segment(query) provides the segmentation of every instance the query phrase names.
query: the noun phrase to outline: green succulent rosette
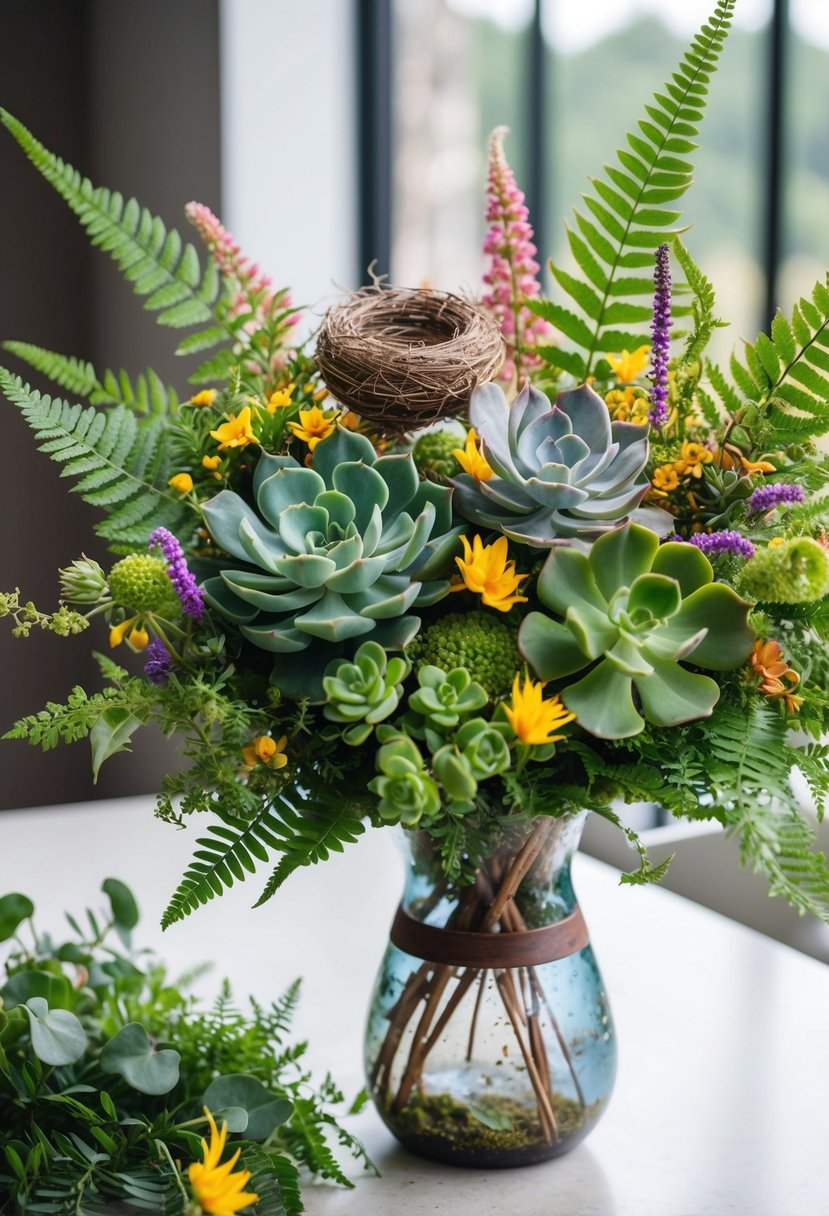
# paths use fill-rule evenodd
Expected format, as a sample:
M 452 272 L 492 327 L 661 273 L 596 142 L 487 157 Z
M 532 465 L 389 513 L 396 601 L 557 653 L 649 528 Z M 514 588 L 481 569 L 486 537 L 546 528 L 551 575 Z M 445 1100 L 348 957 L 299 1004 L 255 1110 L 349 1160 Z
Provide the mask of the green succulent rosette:
M 636 424 L 610 421 L 608 408 L 587 384 L 560 393 L 554 406 L 542 392 L 527 384 L 510 405 L 498 385 L 490 383 L 477 387 L 470 401 L 470 421 L 480 437 L 482 453 L 495 474 L 490 479 L 478 481 L 466 473 L 452 480 L 456 490 L 455 506 L 459 513 L 476 525 L 502 532 L 515 541 L 538 547 L 548 547 L 557 541 L 572 538 L 592 540 L 632 518 L 664 535 L 674 527 L 671 517 L 659 508 L 639 506 L 650 485 L 645 471 L 649 453 L 648 428 Z
M 715 582 L 711 563 L 694 545 L 678 542 L 660 543 L 656 533 L 635 524 L 628 524 L 598 539 L 587 555 L 574 548 L 555 548 L 547 560 L 538 579 L 538 598 L 562 619 L 536 611 L 527 614 L 519 632 L 519 647 L 539 678 L 557 682 L 588 669 L 578 681 L 563 685 L 560 698 L 585 730 L 600 738 L 619 739 L 639 734 L 647 721 L 659 726 L 670 726 L 710 715 L 721 693 L 716 680 L 680 665 L 682 660 L 712 671 L 730 670 L 746 661 L 755 639 L 747 621 L 749 606 L 729 586 Z
M 337 660 L 330 663 L 323 678 L 323 687 L 327 701 L 323 711 L 326 719 L 347 726 L 343 733 L 344 741 L 353 746 L 360 746 L 371 734 L 375 725 L 390 717 L 397 709 L 402 692 L 402 682 L 412 669 L 408 660 L 401 656 L 389 658 L 381 646 L 372 640 L 361 644 L 352 662 Z
M 322 695 L 321 673 L 332 658 L 349 656 L 355 640 L 370 636 L 386 649 L 402 649 L 418 630 L 420 618 L 409 610 L 435 603 L 449 591 L 448 569 L 462 528 L 452 526 L 451 488 L 420 480 L 410 454 L 378 456 L 367 437 L 341 429 L 316 447 L 311 467 L 302 466 L 289 456 L 262 454 L 252 480 L 255 509 L 236 493 L 224 490 L 203 506 L 205 522 L 214 541 L 229 556 L 220 562 L 218 575 L 203 582 L 204 597 L 214 610 L 237 626 L 247 641 L 276 655 L 272 680 L 287 696 Z

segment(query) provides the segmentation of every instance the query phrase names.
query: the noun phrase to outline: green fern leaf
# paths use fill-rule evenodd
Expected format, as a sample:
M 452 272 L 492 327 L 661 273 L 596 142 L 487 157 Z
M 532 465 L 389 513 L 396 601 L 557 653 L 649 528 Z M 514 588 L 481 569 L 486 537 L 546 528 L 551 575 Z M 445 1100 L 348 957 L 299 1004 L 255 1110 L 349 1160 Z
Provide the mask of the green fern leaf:
M 712 774 L 721 791 L 720 803 L 725 813 L 726 829 L 739 837 L 742 860 L 767 876 L 771 895 L 782 894 L 801 914 L 807 912 L 829 920 L 829 866 L 824 855 L 816 850 L 814 833 L 801 814 L 788 777 L 794 764 L 800 762 L 800 752 L 785 746 L 786 724 L 770 706 L 754 704 L 747 709 L 730 706 L 719 708 L 706 735 Z
M 105 371 L 102 381 L 88 396 L 93 405 L 124 405 L 143 413 L 149 413 L 164 416 L 173 416 L 178 412 L 179 398 L 174 388 L 165 385 L 156 372 L 149 368 L 132 382 L 126 372 L 122 369 L 117 376 L 110 370 Z
M 803 297 L 793 309 L 791 322 L 778 312 L 772 322 L 770 335 L 761 332 L 755 344 L 745 344 L 745 367 L 734 357 L 731 364 L 732 375 L 743 392 L 760 406 L 772 428 L 774 438 L 778 443 L 804 442 L 829 432 L 829 290 L 824 281 L 818 281 L 813 288 L 811 301 Z
M 211 824 L 207 829 L 210 835 L 196 840 L 199 847 L 182 881 L 170 901 L 161 921 L 163 929 L 184 918 L 198 907 L 233 885 L 234 881 L 244 881 L 248 873 L 255 873 L 256 861 L 267 862 L 271 853 L 284 849 L 288 831 L 278 812 L 288 805 L 281 799 L 276 799 L 273 805 L 263 802 L 256 813 L 246 820 L 226 813 L 219 815 L 219 822 Z
M 604 352 L 635 348 L 647 334 L 614 330 L 615 325 L 643 322 L 650 318 L 650 309 L 627 304 L 624 313 L 610 300 L 653 292 L 650 278 L 620 274 L 627 269 L 652 268 L 655 247 L 676 237 L 680 212 L 664 206 L 681 198 L 691 183 L 693 167 L 684 157 L 695 150 L 694 140 L 705 109 L 708 86 L 730 26 L 735 0 L 719 0 L 711 19 L 701 28 L 663 92 L 657 93 L 636 130 L 627 136 L 628 148 L 618 151 L 616 165 L 606 167 L 607 179 L 590 179 L 594 193 L 582 196 L 589 216 L 575 210 L 577 233 L 568 231 L 570 245 L 580 276 L 551 264 L 556 280 L 573 303 L 577 311 L 542 300 L 528 300 L 529 307 L 547 320 L 580 349 L 563 359 L 553 346 L 541 353 L 551 364 L 584 379 L 591 374 Z
M 191 508 L 168 488 L 168 469 L 162 420 L 150 416 L 139 423 L 123 404 L 107 411 L 65 402 L 34 391 L 17 376 L 0 367 L 0 389 L 11 403 L 17 406 L 37 437 L 38 448 L 64 467 L 60 475 L 82 479 L 72 488 L 94 506 L 109 507 L 107 518 L 96 524 L 96 532 L 123 549 L 143 547 L 152 528 L 161 525 L 175 532 L 187 523 Z
M 60 387 L 65 389 L 73 395 L 86 398 L 100 385 L 92 363 L 69 356 L 59 354 L 29 343 L 13 340 L 2 342 L 2 347 Z
M 0 109 L 0 120 L 17 141 L 31 162 L 61 196 L 82 223 L 93 243 L 110 255 L 138 295 L 147 297 L 144 307 L 159 314 L 156 319 L 160 324 L 175 327 L 191 326 L 217 320 L 213 307 L 219 294 L 220 277 L 213 259 L 209 260 L 203 274 L 195 247 L 184 243 L 175 229 L 168 231 L 162 220 L 132 199 L 125 202 L 121 193 L 94 186 L 76 170 L 47 149 L 21 123 L 5 110 Z
M 274 830 L 279 838 L 279 848 L 283 854 L 255 905 L 256 908 L 269 900 L 296 869 L 326 860 L 332 852 L 342 852 L 345 844 L 352 843 L 364 833 L 363 810 L 344 800 L 329 801 L 321 792 L 311 801 L 302 802 L 296 809 L 281 798 L 274 807 L 278 819 Z

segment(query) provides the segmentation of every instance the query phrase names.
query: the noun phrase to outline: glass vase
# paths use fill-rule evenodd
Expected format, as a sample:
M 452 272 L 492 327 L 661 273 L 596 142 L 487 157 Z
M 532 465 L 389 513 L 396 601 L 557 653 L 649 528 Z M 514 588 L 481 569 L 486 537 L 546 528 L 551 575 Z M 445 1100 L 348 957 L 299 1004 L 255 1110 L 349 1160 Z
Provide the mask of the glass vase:
M 462 1166 L 509 1167 L 544 1161 L 570 1149 L 590 1131 L 608 1102 L 617 1066 L 615 1035 L 607 997 L 572 885 L 570 867 L 587 815 L 583 814 L 509 822 L 477 871 L 474 884 L 459 887 L 445 880 L 435 844 L 425 832 L 401 832 L 407 861 L 406 886 L 373 992 L 367 1027 L 365 1061 L 370 1092 L 384 1122 L 403 1145 L 419 1155 Z

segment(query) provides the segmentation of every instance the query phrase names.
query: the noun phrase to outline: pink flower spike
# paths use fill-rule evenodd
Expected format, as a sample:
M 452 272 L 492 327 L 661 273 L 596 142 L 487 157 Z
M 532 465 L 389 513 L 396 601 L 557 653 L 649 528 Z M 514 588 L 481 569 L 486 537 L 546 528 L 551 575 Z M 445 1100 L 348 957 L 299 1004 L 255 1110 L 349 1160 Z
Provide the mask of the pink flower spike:
M 499 380 L 520 382 L 523 371 L 540 365 L 541 360 L 532 347 L 553 341 L 551 326 L 527 308 L 526 299 L 539 295 L 541 289 L 537 276 L 540 267 L 535 258 L 537 252 L 524 196 L 504 155 L 503 144 L 508 128 L 500 126 L 491 133 L 489 144 L 486 221 L 491 224 L 484 241 L 484 253 L 491 259 L 482 280 L 491 289 L 482 295 L 482 302 L 498 321 L 508 346 L 507 357 L 499 375 Z
M 232 298 L 229 314 L 231 318 L 250 313 L 254 331 L 263 323 L 275 302 L 280 309 L 291 306 L 290 296 L 285 292 L 275 292 L 271 278 L 243 253 L 237 240 L 224 227 L 216 215 L 204 204 L 193 201 L 185 206 L 186 217 L 196 228 L 229 286 Z M 294 325 L 301 318 L 296 314 L 286 320 L 286 325 Z

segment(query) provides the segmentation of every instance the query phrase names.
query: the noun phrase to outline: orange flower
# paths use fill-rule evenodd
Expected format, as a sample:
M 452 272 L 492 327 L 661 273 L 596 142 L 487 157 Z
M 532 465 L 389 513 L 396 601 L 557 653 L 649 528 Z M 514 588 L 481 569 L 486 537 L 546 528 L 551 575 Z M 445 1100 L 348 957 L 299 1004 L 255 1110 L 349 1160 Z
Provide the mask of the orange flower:
M 181 472 L 170 478 L 168 484 L 177 491 L 184 494 L 189 493 L 193 488 L 193 480 L 190 474 L 185 472 Z
M 795 695 L 792 690 L 799 684 L 800 677 L 785 661 L 779 643 L 773 640 L 762 640 L 758 639 L 755 643 L 750 659 L 751 668 L 759 678 L 759 687 L 761 692 L 770 699 L 782 698 L 790 715 L 798 712 L 804 700 L 803 696 Z

